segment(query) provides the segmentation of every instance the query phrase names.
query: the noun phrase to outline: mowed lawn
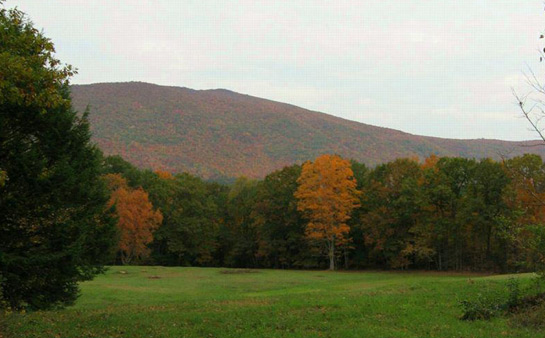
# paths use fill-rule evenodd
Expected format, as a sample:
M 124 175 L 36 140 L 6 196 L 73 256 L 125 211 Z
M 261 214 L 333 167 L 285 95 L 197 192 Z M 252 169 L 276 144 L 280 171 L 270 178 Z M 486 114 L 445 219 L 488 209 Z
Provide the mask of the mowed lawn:
M 112 267 L 107 273 L 81 285 L 82 294 L 75 306 L 63 310 L 9 315 L 2 319 L 6 337 L 240 337 L 487 337 L 545 337 L 545 333 L 515 326 L 508 318 L 497 318 L 490 321 L 467 322 L 458 319 L 461 314 L 459 301 L 473 296 L 486 289 L 504 290 L 508 276 L 494 276 L 484 277 L 452 274 L 426 273 L 294 271 L 270 270 L 245 271 L 216 268 L 138 267 Z M 531 275 L 519 275 L 522 280 L 529 283 Z

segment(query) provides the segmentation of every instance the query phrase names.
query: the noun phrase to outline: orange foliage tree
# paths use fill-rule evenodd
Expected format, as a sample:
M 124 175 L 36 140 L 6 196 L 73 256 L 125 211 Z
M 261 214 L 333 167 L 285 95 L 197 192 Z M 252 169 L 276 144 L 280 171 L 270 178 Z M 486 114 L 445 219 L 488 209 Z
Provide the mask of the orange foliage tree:
M 545 222 L 545 164 L 539 155 L 525 154 L 525 155 L 513 158 L 503 162 L 503 166 L 511 180 L 510 184 L 512 191 L 511 197 L 508 203 L 509 207 L 520 212 L 517 222 L 517 235 L 513 237 L 520 251 L 517 256 L 517 260 L 524 262 L 526 266 L 533 270 L 541 271 L 545 271 L 545 229 L 543 225 Z
M 149 250 L 147 246 L 153 239 L 153 231 L 158 228 L 162 221 L 163 217 L 159 210 L 154 210 L 152 205 L 148 198 L 148 193 L 141 188 L 135 189 L 129 188 L 126 181 L 120 174 L 107 174 L 105 178 L 112 192 L 108 205 L 110 207 L 115 205 L 118 218 L 118 227 L 120 234 L 120 239 L 118 247 L 122 263 L 129 264 L 132 260 L 146 258 L 149 254 Z
M 346 222 L 350 217 L 351 211 L 359 205 L 359 192 L 356 188 L 356 182 L 349 162 L 336 155 L 326 155 L 318 156 L 314 162 L 307 162 L 303 165 L 301 175 L 297 181 L 299 185 L 294 195 L 298 200 L 297 209 L 302 212 L 309 221 L 306 228 L 306 235 L 308 239 L 320 241 L 325 245 L 329 259 L 329 270 L 335 270 L 335 247 L 340 246 L 347 243 L 350 229 Z
M 174 177 L 170 172 L 161 170 L 156 170 L 155 172 L 159 178 L 164 179 L 174 179 Z

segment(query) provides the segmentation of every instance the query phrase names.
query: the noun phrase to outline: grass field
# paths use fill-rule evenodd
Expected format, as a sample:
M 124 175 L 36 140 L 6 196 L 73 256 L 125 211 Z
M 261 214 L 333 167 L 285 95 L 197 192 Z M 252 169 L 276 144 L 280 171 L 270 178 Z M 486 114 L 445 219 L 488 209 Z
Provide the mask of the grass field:
M 206 268 L 120 267 L 112 267 L 106 274 L 82 285 L 82 294 L 76 305 L 65 310 L 7 315 L 2 319 L 6 337 L 235 337 L 486 337 L 545 337 L 544 332 L 518 327 L 507 318 L 470 322 L 458 320 L 462 312 L 458 301 L 474 296 L 486 289 L 503 289 L 508 276 L 483 277 L 451 274 L 415 273 L 298 271 L 263 270 L 253 271 Z M 520 275 L 521 280 L 530 281 L 530 275 Z

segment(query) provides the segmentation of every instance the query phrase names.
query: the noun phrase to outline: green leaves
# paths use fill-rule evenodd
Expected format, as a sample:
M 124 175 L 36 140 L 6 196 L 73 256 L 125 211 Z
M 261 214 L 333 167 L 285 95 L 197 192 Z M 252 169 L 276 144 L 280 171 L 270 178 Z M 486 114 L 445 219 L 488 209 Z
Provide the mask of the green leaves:
M 67 108 L 71 105 L 69 99 L 61 94 L 57 88 L 68 85 L 69 78 L 75 74 L 75 70 L 70 66 L 62 66 L 59 60 L 53 56 L 55 51 L 53 43 L 32 26 L 32 24 L 21 11 L 14 9 L 8 10 L 0 8 L 0 47 L 0 68 L 2 72 L 0 79 L 0 105 L 12 105 L 28 107 L 33 107 L 43 114 L 47 113 L 49 109 L 61 107 Z

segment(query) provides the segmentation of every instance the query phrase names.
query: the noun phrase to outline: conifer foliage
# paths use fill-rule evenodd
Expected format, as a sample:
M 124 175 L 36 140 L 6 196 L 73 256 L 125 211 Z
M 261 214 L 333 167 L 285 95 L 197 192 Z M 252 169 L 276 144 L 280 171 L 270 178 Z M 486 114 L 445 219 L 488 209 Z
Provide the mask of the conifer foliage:
M 39 309 L 65 305 L 74 301 L 78 294 L 77 282 L 90 279 L 103 270 L 103 265 L 115 237 L 114 221 L 105 210 L 108 194 L 105 186 L 100 180 L 101 152 L 90 144 L 90 133 L 86 115 L 80 116 L 71 108 L 68 80 L 74 71 L 68 66 L 62 66 L 55 56 L 52 42 L 35 29 L 21 11 L 0 9 L 0 286 L 4 299 L 11 308 L 28 308 Z

